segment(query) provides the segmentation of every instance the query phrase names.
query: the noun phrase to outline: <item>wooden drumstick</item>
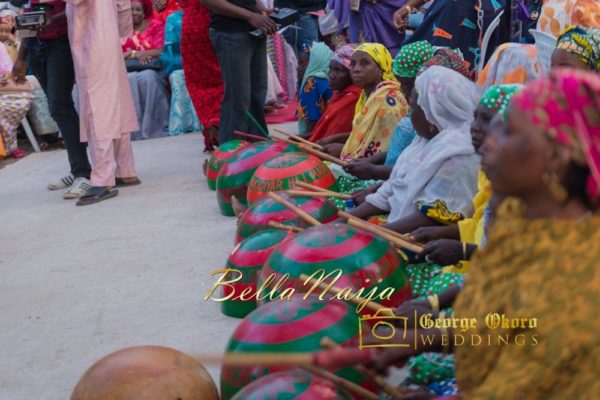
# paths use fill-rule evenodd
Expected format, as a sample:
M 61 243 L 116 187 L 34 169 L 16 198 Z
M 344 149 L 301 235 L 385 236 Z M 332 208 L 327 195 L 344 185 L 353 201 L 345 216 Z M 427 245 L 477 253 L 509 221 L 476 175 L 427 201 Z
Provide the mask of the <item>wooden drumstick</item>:
M 365 304 L 365 308 L 369 309 L 370 311 L 377 312 L 388 308 L 380 304 L 370 301 L 365 303 L 365 299 L 362 300 L 355 296 L 354 296 L 347 300 L 358 305 Z M 317 287 L 322 290 L 326 290 L 336 295 L 343 290 L 333 286 L 330 287 L 328 284 L 322 282 L 317 285 Z M 300 277 L 301 281 L 306 284 L 307 282 L 313 284 L 319 282 L 316 279 L 312 278 L 305 274 L 301 274 Z
M 298 186 L 302 188 L 311 190 L 316 192 L 337 193 L 328 189 L 327 189 L 301 181 L 297 180 L 294 183 L 295 186 Z
M 324 148 L 320 145 L 309 141 L 299 136 L 279 128 L 274 128 L 275 131 L 284 135 L 301 143 L 305 144 L 318 150 L 323 150 Z
M 379 398 L 377 395 L 362 387 L 356 384 L 338 376 L 330 372 L 323 369 L 312 366 L 303 366 L 302 369 L 329 381 L 359 396 L 359 398 L 369 400 L 378 400 Z
M 348 163 L 328 154 L 324 153 L 320 151 L 300 143 L 299 147 L 303 150 L 310 154 L 314 155 L 323 160 L 332 162 L 333 163 L 341 166 L 344 167 L 348 165 Z
M 373 382 L 384 392 L 394 398 L 399 397 L 406 393 L 393 385 L 389 384 L 384 378 L 370 371 L 369 369 L 362 365 L 357 365 L 353 367 L 356 371 L 363 375 Z M 328 337 L 323 337 L 320 342 L 321 346 L 326 349 L 341 349 L 342 347 Z
M 238 136 L 246 137 L 262 141 L 266 141 L 272 139 L 269 137 L 267 137 L 255 135 L 243 132 L 236 130 L 234 130 L 234 134 Z
M 303 229 L 299 227 L 289 225 L 285 225 L 275 221 L 269 221 L 267 225 L 270 227 L 281 230 L 289 231 L 291 232 L 298 233 L 303 231 Z
M 309 223 L 315 226 L 321 225 L 321 223 L 309 214 L 295 205 L 286 200 L 279 195 L 274 192 L 268 192 L 267 194 L 270 198 L 288 208 L 294 212 L 303 219 Z
M 348 224 L 365 230 L 386 240 L 398 247 L 420 254 L 423 250 L 424 246 L 396 236 L 386 232 L 376 225 L 367 222 L 353 216 L 352 215 L 342 211 L 338 211 L 338 215 L 347 219 Z
M 332 192 L 321 192 L 305 191 L 290 189 L 285 191 L 288 194 L 297 196 L 320 197 L 331 197 L 343 199 L 349 199 L 353 197 L 347 194 Z

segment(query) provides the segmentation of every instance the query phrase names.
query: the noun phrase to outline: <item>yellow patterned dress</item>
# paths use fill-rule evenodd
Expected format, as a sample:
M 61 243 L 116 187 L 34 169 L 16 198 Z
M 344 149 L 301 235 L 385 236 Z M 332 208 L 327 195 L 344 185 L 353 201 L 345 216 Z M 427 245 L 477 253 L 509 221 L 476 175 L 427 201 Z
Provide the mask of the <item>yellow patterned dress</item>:
M 600 399 L 600 380 L 598 376 L 600 357 L 600 255 L 600 216 L 590 216 L 577 220 L 525 220 L 515 211 L 509 211 L 509 203 L 505 202 L 499 211 L 497 222 L 491 230 L 488 245 L 475 256 L 463 291 L 454 305 L 455 318 L 477 318 L 477 328 L 465 334 L 467 344 L 476 336 L 484 338 L 481 346 L 455 346 L 456 376 L 461 394 L 468 399 Z M 489 313 L 500 313 L 509 318 L 537 318 L 537 328 L 508 327 L 490 328 L 483 322 Z M 497 344 L 498 335 L 502 336 L 508 343 Z M 487 339 L 491 334 L 491 346 Z

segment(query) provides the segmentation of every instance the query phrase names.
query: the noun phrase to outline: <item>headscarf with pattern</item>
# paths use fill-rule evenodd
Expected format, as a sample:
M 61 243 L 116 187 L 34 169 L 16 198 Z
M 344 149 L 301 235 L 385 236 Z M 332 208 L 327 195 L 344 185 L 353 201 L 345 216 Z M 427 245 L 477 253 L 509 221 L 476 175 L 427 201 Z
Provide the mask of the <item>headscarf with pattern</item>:
M 415 78 L 417 74 L 425 62 L 429 60 L 433 56 L 435 48 L 427 41 L 423 40 L 402 46 L 393 61 L 392 69 L 395 76 L 405 78 Z
M 327 78 L 329 70 L 329 63 L 333 55 L 333 53 L 329 47 L 325 44 L 320 42 L 313 42 L 312 46 L 309 49 L 309 60 L 307 68 L 302 81 L 301 87 L 305 86 L 308 77 L 313 76 L 319 78 Z
M 391 69 L 392 67 L 392 58 L 390 53 L 386 47 L 378 43 L 363 43 L 356 48 L 354 52 L 360 51 L 368 54 L 377 64 L 382 70 L 382 81 L 389 81 L 398 82 Z M 364 90 L 363 90 L 357 103 L 355 109 L 355 117 L 361 112 L 367 100 L 367 96 Z
M 354 50 L 354 45 L 347 44 L 338 49 L 333 55 L 332 60 L 342 64 L 345 68 L 350 69 L 351 65 L 352 57 Z
M 423 64 L 419 73 L 421 73 L 426 69 L 432 66 L 437 65 L 451 69 L 469 79 L 472 80 L 473 74 L 469 69 L 459 49 L 454 50 L 442 47 L 435 50 L 431 58 Z
M 513 95 L 525 86 L 518 84 L 508 84 L 506 85 L 495 85 L 487 89 L 481 98 L 479 104 L 487 107 L 499 114 L 505 119 L 505 113 L 511 101 Z
M 600 29 L 585 28 L 580 26 L 571 26 L 561 33 L 557 41 L 557 49 L 564 50 L 574 55 L 580 60 L 587 65 L 594 71 L 600 71 Z
M 598 198 L 600 183 L 600 78 L 598 74 L 585 71 L 558 69 L 547 76 L 531 83 L 513 97 L 512 103 L 514 107 L 523 113 L 534 124 L 543 127 L 546 134 L 561 144 L 572 149 L 572 160 L 579 165 L 587 165 L 591 172 L 587 187 L 589 199 L 594 200 Z

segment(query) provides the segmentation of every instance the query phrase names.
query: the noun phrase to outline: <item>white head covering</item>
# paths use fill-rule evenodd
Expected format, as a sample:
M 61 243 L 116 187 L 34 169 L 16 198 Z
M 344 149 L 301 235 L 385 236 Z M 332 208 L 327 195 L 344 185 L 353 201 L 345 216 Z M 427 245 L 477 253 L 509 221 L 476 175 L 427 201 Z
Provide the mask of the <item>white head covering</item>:
M 479 100 L 476 85 L 460 74 L 450 69 L 440 66 L 431 66 L 416 78 L 415 86 L 418 96 L 418 104 L 423 110 L 428 121 L 433 124 L 441 131 L 448 129 L 457 129 L 471 123 L 473 119 L 473 114 Z

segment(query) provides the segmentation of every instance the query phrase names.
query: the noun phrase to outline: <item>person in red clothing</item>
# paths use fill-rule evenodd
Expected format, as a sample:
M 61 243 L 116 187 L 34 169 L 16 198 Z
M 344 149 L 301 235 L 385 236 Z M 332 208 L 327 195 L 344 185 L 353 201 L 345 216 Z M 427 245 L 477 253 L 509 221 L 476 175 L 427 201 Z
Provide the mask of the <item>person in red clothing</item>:
M 352 130 L 352 126 L 355 106 L 360 96 L 361 88 L 353 84 L 350 74 L 350 65 L 354 48 L 350 45 L 346 45 L 339 49 L 335 54 L 330 62 L 329 73 L 328 78 L 330 87 L 334 92 L 325 111 L 316 124 L 309 141 L 315 142 L 341 134 L 347 136 Z
M 204 128 L 205 144 L 205 151 L 211 151 L 218 144 L 218 130 L 220 118 L 220 112 L 224 89 L 221 72 L 216 54 L 209 37 L 210 11 L 197 0 L 177 0 L 184 9 L 182 28 L 181 47 L 181 54 L 186 84 L 196 112 Z
M 180 4 L 179 6 L 180 1 L 176 0 L 152 0 L 153 4 L 154 12 L 154 18 L 165 24 L 167 17 L 174 12 L 181 9 Z

